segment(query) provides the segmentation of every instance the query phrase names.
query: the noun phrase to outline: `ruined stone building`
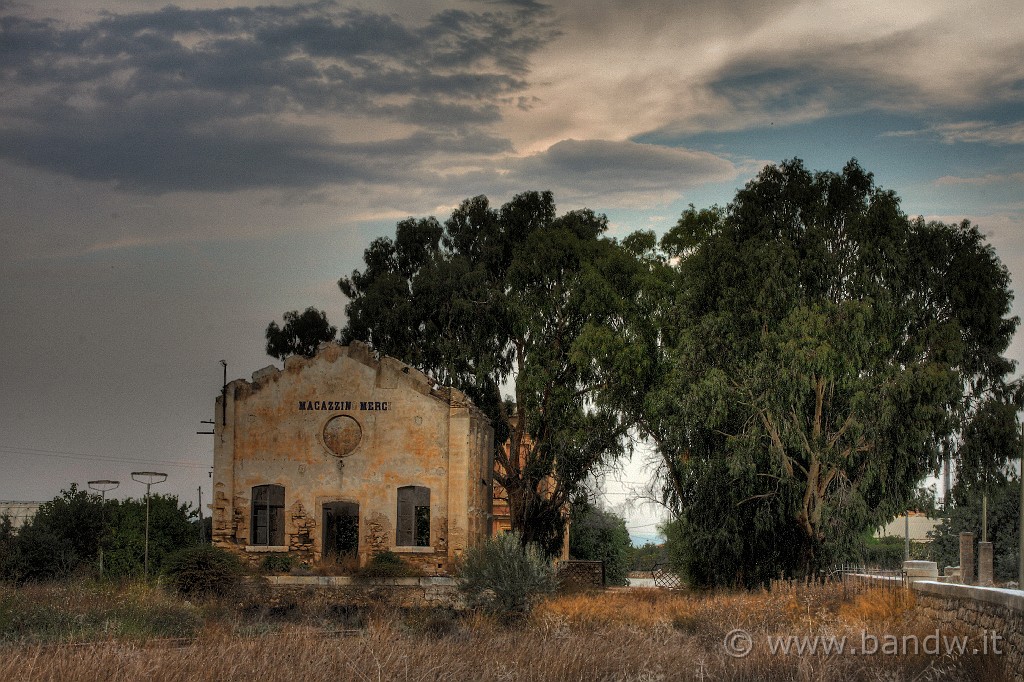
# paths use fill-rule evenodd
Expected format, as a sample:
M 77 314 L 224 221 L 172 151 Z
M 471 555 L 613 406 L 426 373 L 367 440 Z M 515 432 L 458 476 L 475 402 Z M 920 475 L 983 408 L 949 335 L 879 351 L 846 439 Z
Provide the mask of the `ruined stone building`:
M 251 381 L 240 379 L 228 383 L 216 403 L 214 463 L 213 538 L 216 544 L 256 560 L 268 553 L 283 553 L 305 560 L 351 557 L 362 565 L 375 553 L 388 549 L 432 571 L 445 571 L 456 556 L 490 536 L 494 431 L 485 415 L 457 390 L 437 387 L 425 374 L 391 357 L 376 358 L 367 345 L 327 343 L 312 358 L 288 357 L 282 371 L 273 365 L 254 373 Z

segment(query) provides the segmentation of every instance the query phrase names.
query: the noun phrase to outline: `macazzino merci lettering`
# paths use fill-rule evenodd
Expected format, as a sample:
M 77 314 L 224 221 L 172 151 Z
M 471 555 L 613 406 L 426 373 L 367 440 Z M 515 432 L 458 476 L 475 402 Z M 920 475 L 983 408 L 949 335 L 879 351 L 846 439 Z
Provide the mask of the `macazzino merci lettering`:
M 390 408 L 388 401 L 338 401 L 314 400 L 312 401 L 298 401 L 298 409 L 301 411 L 353 411 L 357 409 L 361 411 L 386 411 Z

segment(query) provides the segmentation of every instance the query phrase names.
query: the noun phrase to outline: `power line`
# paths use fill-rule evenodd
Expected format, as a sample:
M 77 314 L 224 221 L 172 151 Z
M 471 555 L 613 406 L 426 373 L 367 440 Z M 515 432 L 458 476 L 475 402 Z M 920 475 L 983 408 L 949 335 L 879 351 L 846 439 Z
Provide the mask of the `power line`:
M 634 530 L 643 528 L 654 527 L 662 525 L 662 522 L 655 522 L 646 524 L 638 525 L 626 525 L 627 529 Z
M 152 464 L 157 463 L 169 466 L 188 468 L 208 468 L 210 464 L 192 462 L 157 460 L 98 455 L 67 451 L 50 450 L 38 448 L 15 447 L 0 445 L 0 453 L 31 456 L 43 456 L 64 459 L 94 461 L 113 463 L 136 464 Z

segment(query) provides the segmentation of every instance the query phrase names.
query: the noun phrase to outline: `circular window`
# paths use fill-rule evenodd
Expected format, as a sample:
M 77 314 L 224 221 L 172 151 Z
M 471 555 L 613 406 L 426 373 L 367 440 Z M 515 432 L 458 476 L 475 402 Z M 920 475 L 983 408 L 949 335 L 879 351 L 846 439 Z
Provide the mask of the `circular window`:
M 323 439 L 325 444 L 333 454 L 342 457 L 349 455 L 358 447 L 361 439 L 361 426 L 352 418 L 345 415 L 340 415 L 334 417 L 327 422 L 323 430 Z

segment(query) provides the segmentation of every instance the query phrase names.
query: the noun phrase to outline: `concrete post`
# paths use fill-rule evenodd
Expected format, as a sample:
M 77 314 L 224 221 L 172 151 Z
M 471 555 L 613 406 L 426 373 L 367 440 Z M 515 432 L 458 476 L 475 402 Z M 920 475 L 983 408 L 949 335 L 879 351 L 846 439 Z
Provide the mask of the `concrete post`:
M 917 560 L 908 560 L 903 562 L 902 566 L 907 579 L 910 584 L 922 580 L 937 580 L 938 576 L 938 570 L 936 562 Z
M 993 544 L 990 542 L 978 542 L 978 585 L 985 586 L 991 586 L 993 583 Z
M 971 532 L 962 532 L 960 535 L 960 556 L 961 578 L 963 584 L 974 584 L 974 534 Z

